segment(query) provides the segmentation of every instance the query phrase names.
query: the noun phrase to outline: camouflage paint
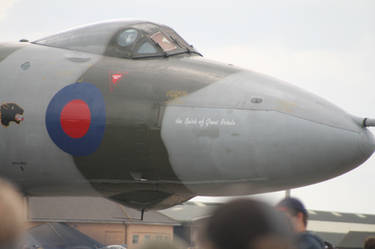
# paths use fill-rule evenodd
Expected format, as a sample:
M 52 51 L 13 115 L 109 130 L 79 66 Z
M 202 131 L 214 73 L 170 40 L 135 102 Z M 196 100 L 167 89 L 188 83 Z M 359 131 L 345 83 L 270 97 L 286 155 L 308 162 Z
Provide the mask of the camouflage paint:
M 110 193 L 119 192 L 114 198 L 121 201 L 137 198 L 141 200 L 143 195 L 147 200 L 153 195 L 157 198 L 163 199 L 173 193 L 186 194 L 191 197 L 192 193 L 183 186 L 174 172 L 169 160 L 169 156 L 161 137 L 161 122 L 164 110 L 169 101 L 177 101 L 180 96 L 188 95 L 238 71 L 238 69 L 229 66 L 209 63 L 194 55 L 185 55 L 161 59 L 133 60 L 104 57 L 87 71 L 80 79 L 84 82 L 92 82 L 103 94 L 106 105 L 106 127 L 102 143 L 96 152 L 86 156 L 74 157 L 74 161 L 81 172 L 93 185 L 96 189 Z M 108 85 L 114 82 L 108 78 L 109 72 L 127 72 L 116 83 L 115 88 Z M 133 187 L 137 181 L 139 186 Z

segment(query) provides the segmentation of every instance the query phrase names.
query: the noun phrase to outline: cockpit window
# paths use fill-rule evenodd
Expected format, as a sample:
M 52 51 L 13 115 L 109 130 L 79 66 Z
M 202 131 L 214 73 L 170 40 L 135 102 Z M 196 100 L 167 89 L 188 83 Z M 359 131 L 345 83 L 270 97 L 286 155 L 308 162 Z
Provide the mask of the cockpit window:
M 177 49 L 177 47 L 175 43 L 168 38 L 163 34 L 161 32 L 157 32 L 151 36 L 151 39 L 156 43 L 166 52 Z
M 126 47 L 134 43 L 136 40 L 138 36 L 138 31 L 134 29 L 127 29 L 119 34 L 117 40 L 118 45 L 123 46 L 121 47 Z
M 145 42 L 141 45 L 137 51 L 137 53 L 141 55 L 144 54 L 154 54 L 158 52 L 156 49 L 150 42 L 147 41 Z
M 156 57 L 164 57 L 187 53 L 189 54 L 194 53 L 200 55 L 193 47 L 186 42 L 172 29 L 166 26 L 149 22 L 131 21 L 112 21 L 91 25 L 69 30 L 65 32 L 50 36 L 33 42 L 34 44 L 96 54 L 120 58 L 137 59 Z

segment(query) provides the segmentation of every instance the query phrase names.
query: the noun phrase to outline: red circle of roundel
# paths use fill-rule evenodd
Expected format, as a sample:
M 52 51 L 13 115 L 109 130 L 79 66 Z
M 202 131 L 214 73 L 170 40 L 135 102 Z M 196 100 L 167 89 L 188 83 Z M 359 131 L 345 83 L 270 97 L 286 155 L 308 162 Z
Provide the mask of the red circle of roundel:
M 91 114 L 90 109 L 86 102 L 80 99 L 76 99 L 67 103 L 63 108 L 60 115 L 60 120 L 61 126 L 64 132 L 69 136 L 73 138 L 80 138 L 84 136 L 89 129 L 91 121 Z

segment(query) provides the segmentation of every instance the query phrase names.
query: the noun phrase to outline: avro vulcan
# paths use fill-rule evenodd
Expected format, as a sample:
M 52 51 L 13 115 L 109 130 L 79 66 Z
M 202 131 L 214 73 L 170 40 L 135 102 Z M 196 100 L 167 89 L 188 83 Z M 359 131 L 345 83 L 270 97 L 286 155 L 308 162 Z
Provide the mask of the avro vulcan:
M 99 194 L 105 197 L 142 210 L 166 208 L 199 195 L 219 196 L 260 193 L 298 187 L 330 179 L 357 167 L 371 156 L 375 148 L 375 141 L 367 126 L 375 126 L 375 120 L 355 117 L 326 101 L 295 86 L 255 72 L 230 65 L 207 60 L 172 29 L 167 26 L 144 21 L 110 21 L 76 28 L 31 42 L 6 43 L 0 44 L 0 122 L 0 175 L 15 182 L 25 194 L 32 196 L 86 196 Z

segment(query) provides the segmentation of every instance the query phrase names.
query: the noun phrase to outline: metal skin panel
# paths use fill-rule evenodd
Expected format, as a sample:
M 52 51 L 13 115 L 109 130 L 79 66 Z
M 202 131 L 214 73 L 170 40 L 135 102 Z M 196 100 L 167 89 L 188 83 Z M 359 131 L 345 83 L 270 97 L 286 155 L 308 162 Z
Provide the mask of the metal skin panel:
M 139 209 L 165 208 L 184 201 L 196 195 L 233 195 L 265 192 L 301 186 L 329 179 L 357 167 L 374 153 L 375 145 L 373 136 L 362 124 L 362 120 L 352 116 L 326 101 L 291 85 L 257 73 L 204 59 L 188 51 L 184 54 L 167 57 L 134 59 L 124 59 L 32 44 L 24 45 L 8 45 L 0 47 L 0 79 L 1 121 L 3 125 L 0 129 L 0 175 L 13 180 L 29 195 L 93 195 L 98 194 Z M 101 37 L 105 40 L 113 40 L 112 37 Z M 90 26 L 90 31 L 95 30 L 95 26 Z
M 99 56 L 90 55 L 41 46 L 29 45 L 16 51 L 0 63 L 0 83 L 1 87 L 0 96 L 1 103 L 15 103 L 24 109 L 24 121 L 19 124 L 12 123 L 7 127 L 0 127 L 1 147 L 0 156 L 2 160 L 0 171 L 1 175 L 17 182 L 26 193 L 34 195 L 59 194 L 71 194 L 76 195 L 93 193 L 87 180 L 83 178 L 75 166 L 72 156 L 65 153 L 54 144 L 48 135 L 45 123 L 46 108 L 54 94 L 66 85 L 77 81 L 88 68 L 98 60 Z M 69 59 L 72 55 L 90 58 L 89 62 L 73 62 Z
M 0 62 L 10 55 L 11 54 L 17 50 L 21 48 L 27 44 L 17 43 L 18 44 L 10 43 L 0 43 Z

